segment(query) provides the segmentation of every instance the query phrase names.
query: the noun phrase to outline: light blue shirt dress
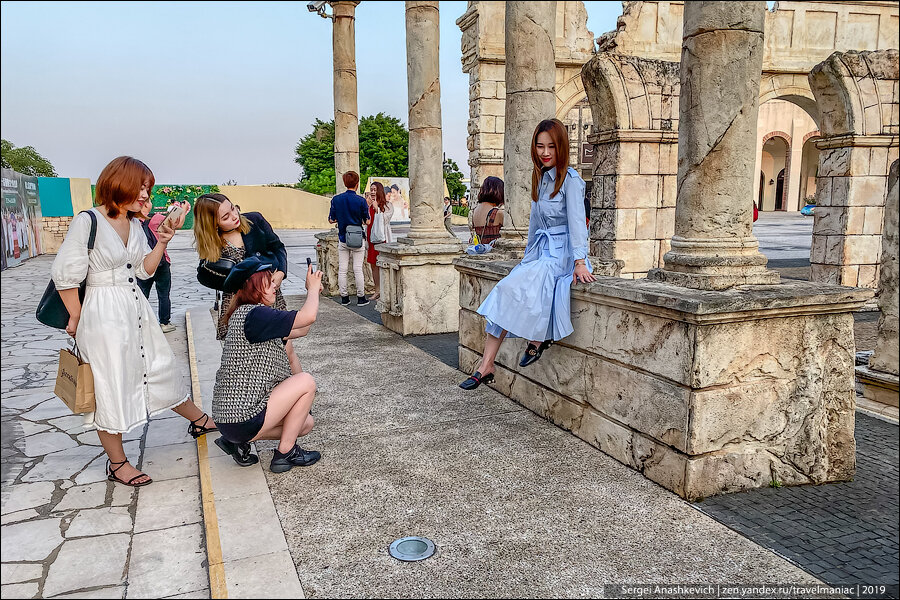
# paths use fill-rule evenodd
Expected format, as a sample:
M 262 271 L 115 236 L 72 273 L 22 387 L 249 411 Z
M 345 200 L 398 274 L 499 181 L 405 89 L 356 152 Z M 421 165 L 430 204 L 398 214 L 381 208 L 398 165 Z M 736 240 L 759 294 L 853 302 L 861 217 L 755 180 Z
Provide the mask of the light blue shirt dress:
M 589 272 L 593 270 L 588 257 L 588 234 L 584 204 L 585 183 L 573 168 L 568 169 L 566 178 L 558 194 L 551 199 L 556 177 L 556 168 L 545 171 L 539 185 L 538 202 L 532 202 L 527 246 L 523 260 L 494 287 L 477 311 L 486 318 L 486 333 L 497 337 L 506 329 L 508 336 L 540 341 L 551 339 L 559 340 L 573 333 L 570 306 L 570 296 L 575 260 L 584 259 Z

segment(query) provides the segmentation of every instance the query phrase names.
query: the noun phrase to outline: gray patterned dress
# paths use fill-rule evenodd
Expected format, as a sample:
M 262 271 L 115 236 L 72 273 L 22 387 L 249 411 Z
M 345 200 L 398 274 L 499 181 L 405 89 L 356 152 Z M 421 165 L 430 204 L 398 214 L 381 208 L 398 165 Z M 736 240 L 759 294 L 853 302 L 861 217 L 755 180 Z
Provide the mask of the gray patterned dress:
M 212 406 L 212 418 L 217 423 L 243 423 L 258 415 L 266 406 L 271 392 L 276 386 L 291 376 L 290 364 L 281 339 L 272 339 L 258 343 L 248 341 L 244 332 L 244 324 L 249 312 L 262 304 L 249 304 L 238 307 L 231 316 L 222 354 L 221 364 L 216 376 Z

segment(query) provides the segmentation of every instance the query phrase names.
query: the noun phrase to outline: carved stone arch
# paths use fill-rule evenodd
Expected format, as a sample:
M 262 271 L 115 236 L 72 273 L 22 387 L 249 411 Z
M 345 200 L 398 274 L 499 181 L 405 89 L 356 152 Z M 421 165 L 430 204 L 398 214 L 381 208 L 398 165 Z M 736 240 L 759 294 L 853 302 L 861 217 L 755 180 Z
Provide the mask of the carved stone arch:
M 791 136 L 785 132 L 781 131 L 773 131 L 764 135 L 762 142 L 764 144 L 769 140 L 776 137 L 784 139 L 787 145 L 788 149 L 790 149 L 792 143 Z
M 809 74 L 809 82 L 821 111 L 820 130 L 823 136 L 815 144 L 820 151 L 811 259 L 811 279 L 848 286 L 877 287 L 880 265 L 881 236 L 889 167 L 897 158 L 900 127 L 898 112 L 900 70 L 898 49 L 889 50 L 836 52 L 814 67 Z
M 591 207 L 591 252 L 602 260 L 623 260 L 622 277 L 643 277 L 650 269 L 659 267 L 674 232 L 675 191 L 677 174 L 677 137 L 679 78 L 678 63 L 628 56 L 607 52 L 595 55 L 582 69 L 582 77 L 594 124 L 594 131 L 588 138 L 595 150 Z
M 586 97 L 584 87 L 580 73 L 571 78 L 556 90 L 557 106 L 556 117 L 561 120 L 565 119 L 571 109 L 575 107 L 578 103 Z
M 801 75 L 784 73 L 776 73 L 774 74 L 764 74 L 761 80 L 759 101 L 760 105 L 771 100 L 785 100 L 798 106 L 808 113 L 815 123 L 819 125 L 820 116 L 815 96 L 810 88 L 807 78 Z

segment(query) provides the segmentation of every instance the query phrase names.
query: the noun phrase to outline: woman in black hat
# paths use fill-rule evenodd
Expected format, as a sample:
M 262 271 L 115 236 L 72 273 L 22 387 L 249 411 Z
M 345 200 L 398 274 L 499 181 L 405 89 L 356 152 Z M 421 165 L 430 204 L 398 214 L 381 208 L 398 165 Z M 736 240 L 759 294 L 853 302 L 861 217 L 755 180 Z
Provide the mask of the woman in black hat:
M 315 424 L 310 412 L 316 389 L 315 380 L 307 373 L 291 374 L 291 366 L 283 347 L 287 341 L 307 334 L 317 315 L 322 274 L 309 268 L 306 279 L 307 299 L 300 311 L 279 310 L 274 308 L 277 285 L 272 273 L 276 266 L 253 256 L 235 266 L 225 281 L 225 291 L 235 294 L 225 315 L 228 326 L 220 368 L 217 373 L 211 413 L 222 436 L 215 442 L 242 467 L 258 463 L 258 458 L 250 453 L 250 442 L 262 439 L 279 439 L 270 467 L 272 472 L 284 472 L 295 466 L 310 466 L 320 459 L 320 452 L 306 451 L 297 444 L 297 438 L 310 432 Z

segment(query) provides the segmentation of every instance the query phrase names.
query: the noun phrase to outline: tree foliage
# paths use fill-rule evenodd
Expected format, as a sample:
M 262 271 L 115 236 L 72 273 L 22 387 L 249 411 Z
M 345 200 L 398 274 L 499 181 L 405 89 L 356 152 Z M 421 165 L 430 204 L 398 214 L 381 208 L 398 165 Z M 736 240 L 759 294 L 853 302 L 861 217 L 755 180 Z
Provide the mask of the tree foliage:
M 44 177 L 56 177 L 57 173 L 50 161 L 43 157 L 31 146 L 17 148 L 10 142 L 4 139 L 0 143 L 0 155 L 2 155 L 2 167 L 11 169 L 25 175 Z
M 371 176 L 390 177 L 408 177 L 408 132 L 399 119 L 380 113 L 374 116 L 363 117 L 359 122 L 360 172 L 362 186 Z M 334 160 L 334 121 L 325 122 L 317 118 L 312 127 L 312 132 L 301 138 L 295 149 L 295 161 L 302 169 L 299 185 L 301 189 L 318 194 L 333 194 L 336 189 L 336 178 Z
M 466 186 L 462 183 L 463 175 L 458 166 L 453 159 L 445 158 L 443 165 L 443 174 L 451 200 L 455 202 L 464 196 L 467 190 Z

